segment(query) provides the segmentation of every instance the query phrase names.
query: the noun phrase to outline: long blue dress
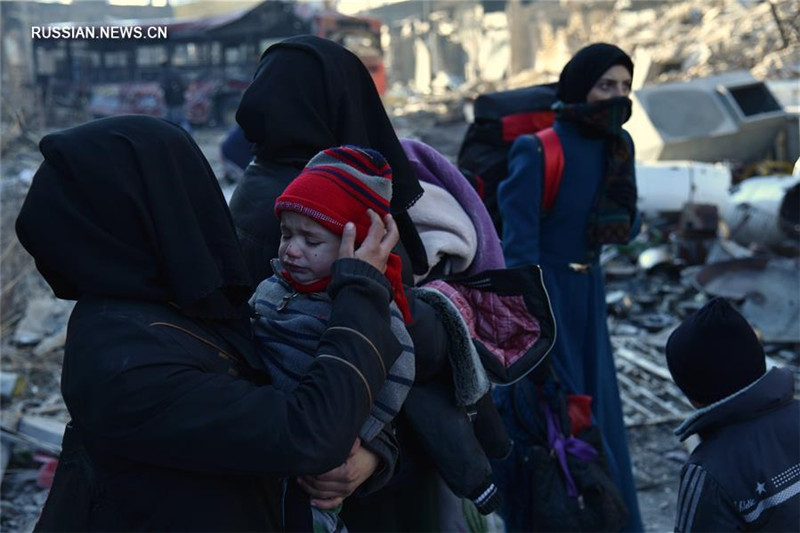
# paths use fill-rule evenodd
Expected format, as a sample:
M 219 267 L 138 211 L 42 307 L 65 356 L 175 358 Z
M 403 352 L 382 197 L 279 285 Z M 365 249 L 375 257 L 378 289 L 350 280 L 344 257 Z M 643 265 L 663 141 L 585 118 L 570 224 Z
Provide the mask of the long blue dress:
M 555 202 L 548 216 L 541 217 L 542 175 L 543 164 L 537 141 L 529 136 L 519 137 L 509 152 L 509 176 L 498 187 L 498 205 L 503 218 L 503 251 L 508 267 L 529 264 L 541 264 L 557 327 L 557 337 L 551 356 L 556 371 L 572 392 L 592 395 L 592 411 L 608 445 L 606 449 L 614 480 L 620 489 L 631 514 L 625 531 L 642 531 L 642 527 L 632 472 L 619 392 L 606 318 L 605 288 L 596 249 L 590 262 L 586 227 L 593 203 L 604 174 L 606 156 L 604 140 L 581 137 L 575 124 L 558 122 L 554 126 L 562 143 L 565 161 L 563 175 Z M 586 274 L 570 270 L 569 263 L 590 263 L 591 267 Z M 631 237 L 639 233 L 638 215 Z M 632 142 L 626 131 L 625 136 L 633 152 Z

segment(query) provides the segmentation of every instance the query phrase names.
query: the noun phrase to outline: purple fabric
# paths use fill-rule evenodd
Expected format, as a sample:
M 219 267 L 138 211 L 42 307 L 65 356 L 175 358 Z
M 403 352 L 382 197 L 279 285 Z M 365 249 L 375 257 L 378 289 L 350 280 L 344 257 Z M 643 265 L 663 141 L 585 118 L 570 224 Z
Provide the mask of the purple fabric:
M 567 492 L 569 496 L 574 498 L 578 496 L 578 491 L 567 464 L 567 459 L 566 454 L 569 453 L 584 461 L 593 461 L 598 455 L 597 450 L 590 444 L 573 436 L 565 437 L 549 406 L 546 402 L 542 402 L 542 406 L 547 420 L 548 442 L 552 452 L 555 452 L 564 475 L 567 488 Z
M 505 268 L 505 264 L 499 238 L 486 208 L 477 193 L 460 171 L 438 151 L 423 142 L 402 137 L 400 142 L 417 175 L 420 180 L 439 186 L 450 192 L 468 215 L 475 227 L 478 239 L 478 245 L 475 258 L 464 274 L 471 275 L 487 270 Z

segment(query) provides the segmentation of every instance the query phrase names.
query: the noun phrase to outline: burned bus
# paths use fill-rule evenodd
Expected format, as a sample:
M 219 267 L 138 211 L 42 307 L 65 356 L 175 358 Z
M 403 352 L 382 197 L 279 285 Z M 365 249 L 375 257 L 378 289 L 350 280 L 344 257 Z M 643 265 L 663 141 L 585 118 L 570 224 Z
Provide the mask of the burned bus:
M 230 125 L 242 93 L 248 85 L 260 55 L 266 47 L 287 37 L 304 34 L 311 34 L 333 40 L 353 51 L 364 63 L 370 72 L 380 93 L 386 90 L 386 74 L 380 41 L 381 21 L 372 18 L 347 16 L 331 10 L 313 10 L 300 3 L 268 0 L 250 9 L 219 15 L 188 19 L 146 19 L 115 21 L 117 29 L 134 29 L 139 33 L 122 31 L 117 38 L 99 38 L 101 25 L 97 25 L 97 31 L 72 31 L 69 39 L 34 39 L 34 68 L 37 84 L 45 101 L 69 101 L 71 105 L 83 105 L 90 116 L 99 117 L 123 113 L 164 116 L 166 109 L 158 82 L 162 62 L 166 60 L 187 81 L 186 102 L 186 118 L 194 125 Z M 50 26 L 62 28 L 78 27 L 68 22 Z M 142 34 L 149 38 L 135 38 Z

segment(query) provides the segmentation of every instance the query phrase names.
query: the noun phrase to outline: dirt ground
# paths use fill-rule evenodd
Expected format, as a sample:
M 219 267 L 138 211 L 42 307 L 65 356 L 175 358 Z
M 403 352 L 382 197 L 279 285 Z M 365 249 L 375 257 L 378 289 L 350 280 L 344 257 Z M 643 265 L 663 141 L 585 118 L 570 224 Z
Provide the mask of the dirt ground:
M 673 530 L 679 476 L 681 467 L 688 454 L 683 446 L 679 444 L 672 432 L 676 424 L 667 423 L 651 426 L 642 426 L 629 429 L 628 434 L 634 472 L 637 482 L 638 497 L 643 523 L 647 532 L 665 532 Z
M 629 428 L 629 438 L 643 519 L 647 532 L 671 531 L 677 494 L 677 482 L 681 465 L 688 453 L 672 434 L 675 422 L 656 425 L 645 425 Z M 0 529 L 11 532 L 29 532 L 46 497 L 46 491 L 37 487 L 36 476 L 40 463 L 32 452 L 21 451 L 18 446 L 3 479 L 0 502 Z M 17 398 L 14 402 L 28 402 L 63 419 L 67 416 L 58 392 L 61 350 L 56 350 L 36 359 L 29 349 L 9 346 L 9 331 L 4 331 L 2 349 L 3 372 L 24 372 L 28 379 L 28 391 L 32 398 Z M 396 122 L 401 136 L 412 136 L 431 144 L 451 159 L 455 159 L 457 149 L 466 126 L 463 122 L 441 123 L 429 117 L 418 116 L 402 118 Z M 195 131 L 195 137 L 218 175 L 222 175 L 218 145 L 225 131 L 210 129 Z M 26 153 L 3 160 L 5 177 L 14 172 L 29 172 L 38 165 L 39 158 L 33 146 L 21 146 L 19 150 Z M 27 287 L 23 298 L 31 298 L 35 292 L 44 290 L 42 284 L 35 280 L 22 280 Z M 5 217 L 4 232 L 9 232 L 9 219 Z M 227 184 L 222 187 L 229 193 L 233 187 Z M 3 405 L 3 411 L 7 411 L 10 405 Z

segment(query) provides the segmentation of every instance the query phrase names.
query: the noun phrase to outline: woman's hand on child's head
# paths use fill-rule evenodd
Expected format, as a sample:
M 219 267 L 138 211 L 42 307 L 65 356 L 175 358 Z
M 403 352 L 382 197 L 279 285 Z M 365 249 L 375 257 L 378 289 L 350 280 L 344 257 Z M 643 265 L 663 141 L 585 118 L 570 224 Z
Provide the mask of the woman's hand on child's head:
M 365 261 L 380 271 L 385 272 L 389 255 L 399 240 L 399 232 L 392 216 L 388 213 L 382 221 L 378 214 L 371 210 L 367 210 L 371 223 L 366 237 L 360 246 L 355 250 L 356 229 L 354 225 L 348 222 L 345 226 L 339 252 L 339 258 L 352 257 Z

